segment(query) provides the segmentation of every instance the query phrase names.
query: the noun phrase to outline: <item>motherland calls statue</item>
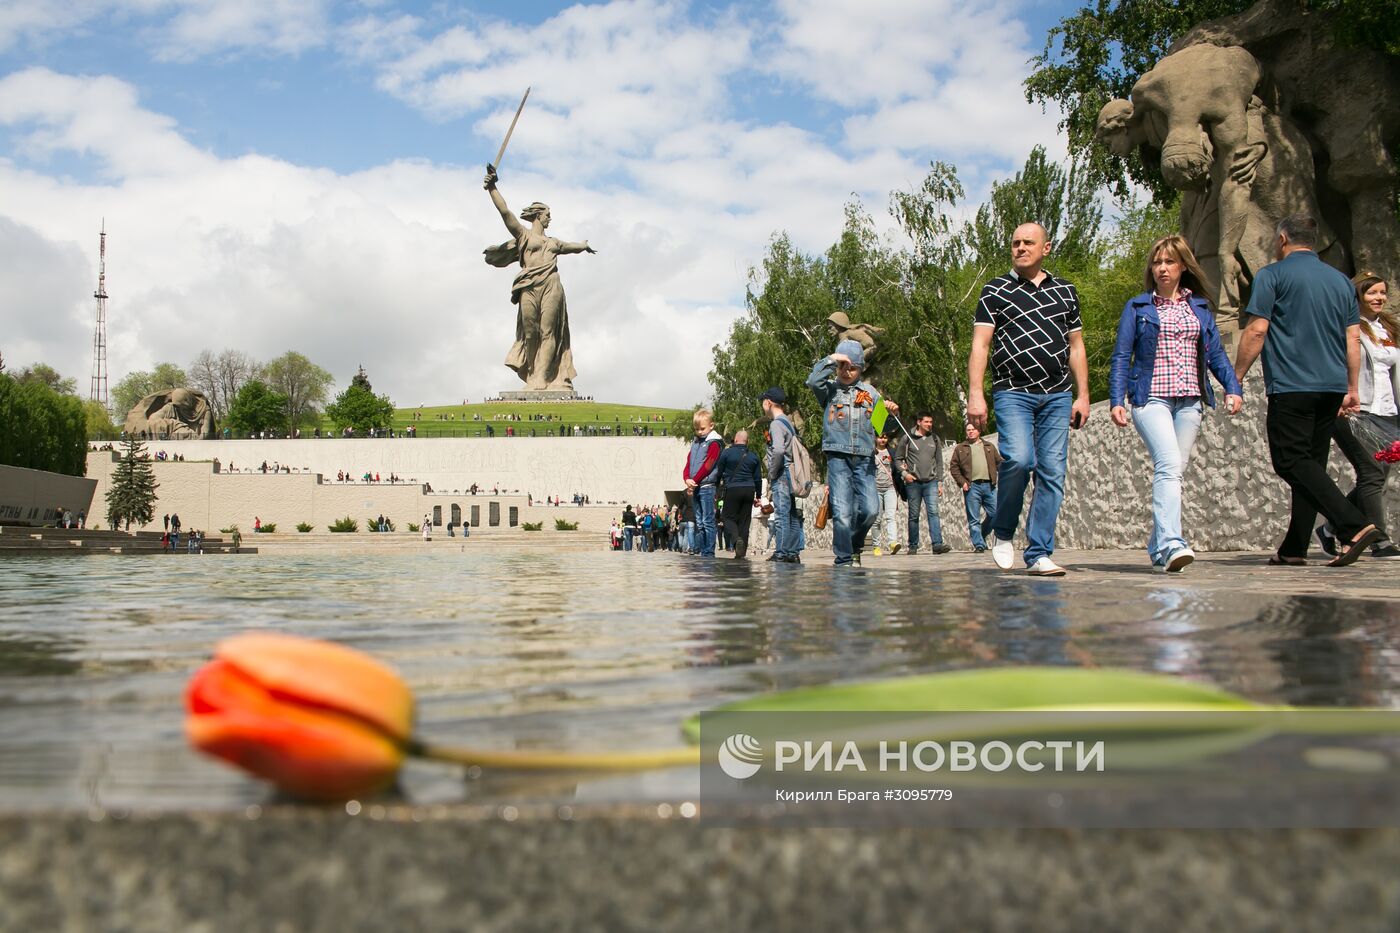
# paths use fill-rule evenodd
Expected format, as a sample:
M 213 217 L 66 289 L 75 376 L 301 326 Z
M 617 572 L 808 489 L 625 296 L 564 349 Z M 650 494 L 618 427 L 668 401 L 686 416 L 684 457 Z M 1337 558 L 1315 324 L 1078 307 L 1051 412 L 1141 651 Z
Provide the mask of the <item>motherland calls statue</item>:
M 1222 318 L 1235 315 L 1247 302 L 1248 285 L 1259 268 L 1273 260 L 1274 224 L 1289 214 L 1306 211 L 1320 222 L 1320 257 L 1349 275 L 1363 268 L 1393 280 L 1400 271 L 1400 221 L 1394 208 L 1400 164 L 1400 61 L 1375 50 L 1338 43 L 1330 16 L 1293 0 L 1261 0 L 1245 12 L 1194 27 L 1131 90 L 1131 100 L 1112 100 L 1098 115 L 1097 138 L 1120 157 L 1138 149 L 1148 161 L 1158 163 L 1167 182 L 1181 192 L 1182 230 L 1214 283 L 1210 298 Z
M 496 186 L 497 174 L 490 170 L 483 183 L 513 239 L 485 250 L 486 263 L 498 267 L 507 267 L 518 262 L 522 268 L 514 280 L 511 301 L 518 306 L 516 338 L 504 364 L 514 370 L 529 390 L 546 390 L 572 393 L 576 372 L 573 364 L 565 295 L 557 270 L 558 255 L 597 252 L 585 241 L 578 243 L 562 241 L 544 234 L 551 220 L 549 207 L 539 202 L 530 203 L 517 217 L 510 211 Z M 531 223 L 528 229 L 521 220 Z
M 149 394 L 141 399 L 128 414 L 123 429 L 127 435 L 157 439 L 212 439 L 217 434 L 212 410 L 206 397 L 202 392 L 186 388 L 173 388 Z

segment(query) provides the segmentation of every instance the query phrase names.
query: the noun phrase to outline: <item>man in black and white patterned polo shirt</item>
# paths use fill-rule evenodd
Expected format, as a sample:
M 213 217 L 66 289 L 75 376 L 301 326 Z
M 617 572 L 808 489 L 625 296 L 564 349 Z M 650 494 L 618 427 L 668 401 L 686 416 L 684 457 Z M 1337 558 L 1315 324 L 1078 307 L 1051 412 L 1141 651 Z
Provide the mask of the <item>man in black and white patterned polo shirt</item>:
M 1052 247 L 1042 225 L 1028 222 L 1014 230 L 1011 247 L 1013 270 L 984 285 L 976 312 L 969 366 L 968 420 L 981 430 L 989 412 L 984 393 L 984 378 L 990 350 L 993 406 L 997 418 L 1001 453 L 996 514 L 989 546 L 998 568 L 1010 571 L 1015 559 L 1013 540 L 1019 524 L 1026 487 L 1032 474 L 1036 478 L 1027 528 L 1028 545 L 1023 558 L 1031 575 L 1062 576 L 1065 571 L 1052 560 L 1055 527 L 1064 495 L 1069 429 L 1082 426 L 1089 417 L 1088 372 L 1077 293 L 1074 286 L 1042 269 Z

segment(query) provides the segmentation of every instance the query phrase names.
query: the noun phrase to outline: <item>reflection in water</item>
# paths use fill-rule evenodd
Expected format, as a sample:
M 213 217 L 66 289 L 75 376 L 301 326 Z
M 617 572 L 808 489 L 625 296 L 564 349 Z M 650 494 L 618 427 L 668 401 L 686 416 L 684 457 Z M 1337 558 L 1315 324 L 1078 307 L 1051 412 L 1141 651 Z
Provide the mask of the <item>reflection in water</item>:
M 68 640 L 39 633 L 6 633 L 0 634 L 0 677 L 45 676 L 71 674 L 78 670 L 80 664 L 70 658 L 77 651 L 77 645 Z
M 152 588 L 144 557 L 94 556 L 80 560 L 8 559 L 0 578 L 0 806 L 238 806 L 268 799 L 264 788 L 187 750 L 182 734 L 181 694 L 186 679 L 221 637 L 249 629 L 269 629 L 340 641 L 378 655 L 401 671 L 419 698 L 419 731 L 432 740 L 506 748 L 638 749 L 675 745 L 684 717 L 753 694 L 807 685 L 982 666 L 1035 664 L 1113 666 L 1185 674 L 1266 702 L 1400 706 L 1400 608 L 1387 603 L 1197 590 L 1188 582 L 1145 587 L 1111 571 L 1052 580 L 888 561 L 864 570 L 719 561 L 712 565 L 667 555 L 434 553 L 363 558 L 326 555 L 162 561 L 161 589 Z M 405 770 L 403 792 L 411 800 L 437 801 L 525 794 L 587 799 L 669 797 L 691 790 L 688 772 L 536 779 L 487 775 L 466 782 L 452 769 L 414 763 Z
M 1395 706 L 1398 698 L 1393 679 L 1388 677 L 1386 651 L 1397 646 L 1393 631 L 1400 618 L 1400 609 L 1393 604 L 1335 600 L 1310 596 L 1287 598 L 1259 613 L 1254 622 L 1262 629 L 1276 634 L 1266 644 L 1278 662 L 1283 699 L 1288 703 L 1310 706 Z

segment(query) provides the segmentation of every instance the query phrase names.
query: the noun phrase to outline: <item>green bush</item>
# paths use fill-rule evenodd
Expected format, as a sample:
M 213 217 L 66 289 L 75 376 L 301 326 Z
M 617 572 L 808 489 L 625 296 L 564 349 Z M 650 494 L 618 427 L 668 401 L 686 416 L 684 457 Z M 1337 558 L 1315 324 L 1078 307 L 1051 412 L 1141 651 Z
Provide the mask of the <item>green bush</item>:
M 298 532 L 305 533 L 312 531 L 313 527 L 311 524 L 303 522 L 302 523 L 298 523 L 296 527 Z
M 529 522 L 525 522 L 521 524 L 522 530 L 532 532 L 541 531 L 543 526 L 543 521 L 531 523 Z
M 421 527 L 420 523 L 416 523 L 410 522 L 407 526 L 408 530 L 412 533 L 416 533 L 420 531 Z
M 359 528 L 358 522 L 348 515 L 329 526 L 328 530 L 333 533 L 350 533 L 357 532 Z
M 19 381 L 7 374 L 0 373 L 0 464 L 84 477 L 86 470 L 87 440 L 86 414 L 83 404 L 74 396 L 56 391 L 41 381 Z
M 260 532 L 266 534 L 275 533 L 276 529 L 276 523 L 270 522 L 264 522 L 261 527 Z
M 378 522 L 378 516 L 371 516 L 366 519 L 366 527 L 369 532 L 373 533 L 379 531 Z M 392 532 L 396 530 L 393 520 L 385 517 L 386 532 Z
M 558 531 L 573 531 L 579 528 L 578 522 L 569 522 L 561 518 L 555 519 L 555 529 Z

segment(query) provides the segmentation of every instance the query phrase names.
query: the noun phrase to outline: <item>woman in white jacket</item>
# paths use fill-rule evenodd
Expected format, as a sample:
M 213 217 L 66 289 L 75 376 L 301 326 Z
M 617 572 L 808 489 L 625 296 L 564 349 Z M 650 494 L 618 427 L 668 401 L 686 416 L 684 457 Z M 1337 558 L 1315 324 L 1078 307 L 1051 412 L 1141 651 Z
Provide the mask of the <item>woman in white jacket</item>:
M 1356 484 L 1348 497 L 1382 532 L 1386 532 L 1384 490 L 1390 465 L 1375 460 L 1376 453 L 1400 435 L 1400 321 L 1387 308 L 1387 283 L 1373 273 L 1363 273 L 1353 278 L 1360 305 L 1361 362 L 1358 383 L 1361 412 L 1351 418 L 1338 418 L 1333 432 L 1337 445 L 1356 470 Z M 1400 549 L 1387 537 L 1373 545 L 1372 558 L 1400 559 Z M 1325 552 L 1335 553 L 1335 540 L 1329 527 L 1325 525 L 1316 530 Z

